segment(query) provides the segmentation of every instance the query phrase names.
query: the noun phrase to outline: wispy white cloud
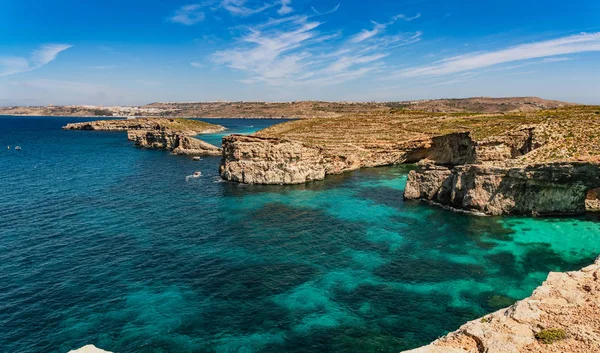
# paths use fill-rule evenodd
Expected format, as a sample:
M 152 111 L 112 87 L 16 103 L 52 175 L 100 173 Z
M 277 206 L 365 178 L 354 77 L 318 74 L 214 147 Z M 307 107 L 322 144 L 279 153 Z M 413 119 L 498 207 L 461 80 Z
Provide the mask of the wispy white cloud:
M 246 6 L 247 0 L 222 0 L 221 7 L 228 11 L 233 15 L 245 17 L 253 15 L 264 11 L 273 7 L 277 5 L 277 3 L 265 3 L 258 7 L 254 7 Z M 282 9 L 284 5 L 282 0 Z
M 600 32 L 596 33 L 585 33 L 549 40 L 519 45 L 505 49 L 484 53 L 472 53 L 464 55 L 447 58 L 428 65 L 400 70 L 391 76 L 396 78 L 409 77 L 417 77 L 447 75 L 466 71 L 482 69 L 487 67 L 509 63 L 534 59 L 549 58 L 555 56 L 585 52 L 600 51 Z
M 269 20 L 261 24 L 247 28 L 246 34 L 239 38 L 230 49 L 215 52 L 210 58 L 214 62 L 244 72 L 248 76 L 241 82 L 248 83 L 265 83 L 275 85 L 331 84 L 355 79 L 367 74 L 376 72 L 382 69 L 383 64 L 382 60 L 389 55 L 388 50 L 420 40 L 421 33 L 385 35 L 379 27 L 367 33 L 362 32 L 346 39 L 343 36 L 341 31 L 324 33 L 320 31 L 323 23 L 313 17 L 297 15 Z M 388 26 L 397 21 L 398 17 L 381 26 Z
M 545 63 L 558 62 L 573 60 L 569 57 L 552 57 L 550 58 L 546 58 L 541 61 Z
M 192 62 L 189 64 L 193 67 L 198 68 L 203 68 L 205 65 L 199 62 Z
M 286 15 L 291 13 L 292 11 L 293 13 L 293 8 L 290 6 L 292 2 L 292 0 L 281 0 L 281 6 L 279 10 L 277 11 L 279 15 Z
M 354 43 L 359 43 L 375 36 L 382 32 L 387 26 L 384 24 L 380 24 L 374 21 L 372 21 L 372 22 L 374 26 L 372 30 L 368 30 L 364 29 L 349 40 Z
M 168 18 L 171 22 L 185 25 L 190 26 L 202 21 L 205 19 L 205 14 L 202 10 L 205 4 L 189 4 L 191 5 L 186 5 L 179 8 L 172 17 Z
M 404 14 L 400 14 L 392 17 L 388 22 L 384 23 L 380 23 L 373 21 L 371 21 L 373 25 L 373 29 L 370 30 L 364 29 L 360 32 L 352 37 L 350 41 L 355 43 L 359 43 L 368 39 L 376 36 L 384 32 L 387 28 L 395 23 L 399 20 L 411 21 L 420 17 L 420 13 L 419 13 L 412 17 L 408 17 Z
M 34 50 L 29 58 L 19 57 L 0 57 L 0 76 L 5 76 L 34 70 L 46 65 L 47 64 L 56 59 L 59 53 L 72 47 L 72 45 L 64 44 L 46 44 L 35 50 Z
M 338 3 L 335 7 L 329 10 L 322 12 L 318 10 L 313 6 L 312 5 L 311 9 L 316 15 L 320 16 L 330 14 L 335 12 L 338 11 L 341 5 L 341 3 Z

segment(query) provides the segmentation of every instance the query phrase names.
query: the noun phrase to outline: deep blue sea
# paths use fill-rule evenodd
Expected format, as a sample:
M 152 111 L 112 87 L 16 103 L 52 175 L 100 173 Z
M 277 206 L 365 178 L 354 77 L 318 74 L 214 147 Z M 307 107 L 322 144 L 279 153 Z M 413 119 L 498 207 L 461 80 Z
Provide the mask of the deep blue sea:
M 475 217 L 401 199 L 409 166 L 382 167 L 329 177 L 325 181 L 293 186 L 250 186 L 221 182 L 218 175 L 219 157 L 205 157 L 199 162 L 162 151 L 136 149 L 121 132 L 61 131 L 64 124 L 85 119 L 48 117 L 0 117 L 0 352 L 66 352 L 90 343 L 115 353 L 138 352 L 362 352 L 395 352 L 425 344 L 466 322 L 527 296 L 552 271 L 572 270 L 591 263 L 600 252 L 600 224 L 594 217 L 545 219 Z M 250 133 L 278 120 L 209 120 L 231 128 L 227 133 Z M 186 182 L 185 176 L 200 169 L 204 177 Z M 218 143 L 222 134 L 202 136 L 207 142 Z M 20 144 L 23 150 L 6 149 Z

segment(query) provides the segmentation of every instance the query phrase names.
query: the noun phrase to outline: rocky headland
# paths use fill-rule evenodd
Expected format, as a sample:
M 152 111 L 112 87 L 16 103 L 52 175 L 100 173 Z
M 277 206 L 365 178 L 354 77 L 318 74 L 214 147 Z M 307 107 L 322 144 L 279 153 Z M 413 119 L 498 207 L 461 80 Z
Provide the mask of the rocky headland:
M 134 142 L 136 146 L 146 148 L 168 150 L 175 154 L 183 155 L 198 156 L 210 155 L 217 156 L 221 155 L 221 149 L 193 137 L 199 134 L 216 132 L 226 130 L 221 126 L 194 120 L 166 118 L 136 118 L 123 120 L 124 119 L 105 120 L 89 122 L 71 123 L 63 127 L 64 130 L 87 130 L 110 131 L 126 131 L 128 139 Z
M 408 351 L 405 353 L 497 353 L 518 352 L 541 353 L 559 352 L 580 353 L 600 352 L 600 257 L 594 264 L 578 271 L 565 273 L 550 273 L 546 281 L 533 292 L 532 296 L 517 302 L 511 306 L 465 324 L 455 331 L 435 341 L 427 346 Z
M 474 212 L 492 215 L 511 214 L 541 215 L 578 214 L 598 208 L 600 188 L 600 107 L 576 106 L 530 113 L 510 114 L 478 114 L 405 112 L 394 114 L 374 114 L 294 121 L 273 126 L 250 136 L 231 135 L 223 140 L 223 157 L 220 174 L 225 180 L 255 184 L 295 184 L 324 179 L 327 174 L 337 174 L 362 168 L 405 163 L 418 163 L 418 168 L 409 174 L 405 195 L 406 199 L 417 199 Z

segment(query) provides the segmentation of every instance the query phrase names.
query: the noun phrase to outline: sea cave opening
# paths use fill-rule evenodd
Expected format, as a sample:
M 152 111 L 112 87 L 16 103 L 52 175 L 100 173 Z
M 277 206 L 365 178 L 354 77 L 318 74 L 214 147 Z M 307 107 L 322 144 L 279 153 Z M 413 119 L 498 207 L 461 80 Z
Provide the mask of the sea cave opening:
M 588 190 L 586 193 L 585 205 L 587 213 L 588 212 L 600 212 L 600 187 L 599 187 Z

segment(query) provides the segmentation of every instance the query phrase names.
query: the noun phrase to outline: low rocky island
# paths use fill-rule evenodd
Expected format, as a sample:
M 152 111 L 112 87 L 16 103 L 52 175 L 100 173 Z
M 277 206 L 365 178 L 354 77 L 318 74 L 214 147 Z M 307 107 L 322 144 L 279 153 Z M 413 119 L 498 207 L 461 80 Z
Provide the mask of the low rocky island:
M 121 119 L 74 123 L 70 123 L 63 127 L 64 130 L 87 130 L 110 131 L 126 131 L 128 139 L 134 142 L 138 147 L 157 149 L 163 149 L 171 151 L 175 154 L 183 155 L 198 156 L 210 155 L 217 156 L 221 155 L 221 149 L 198 139 L 192 136 L 207 133 L 211 133 L 225 130 L 224 127 L 199 121 L 186 119 L 166 118 L 136 118 L 134 119 Z

